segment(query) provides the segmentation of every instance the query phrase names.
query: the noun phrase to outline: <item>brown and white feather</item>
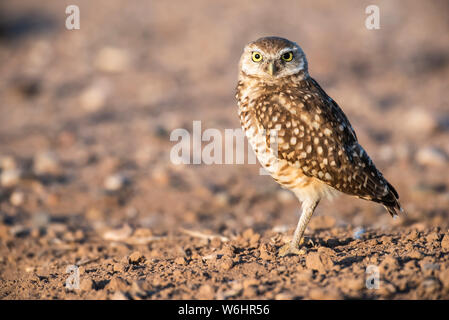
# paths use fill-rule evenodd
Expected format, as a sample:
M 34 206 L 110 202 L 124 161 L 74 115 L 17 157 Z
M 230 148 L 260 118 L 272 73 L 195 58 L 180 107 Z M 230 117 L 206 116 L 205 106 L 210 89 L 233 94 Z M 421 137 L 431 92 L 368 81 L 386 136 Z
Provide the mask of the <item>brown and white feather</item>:
M 247 74 L 242 66 L 245 62 L 242 57 L 237 95 L 240 119 L 243 129 L 261 164 L 273 177 L 278 183 L 294 192 L 302 202 L 309 199 L 318 200 L 326 196 L 331 196 L 341 192 L 383 204 L 391 215 L 395 215 L 397 210 L 401 209 L 396 191 L 376 167 L 366 152 L 359 144 L 354 130 L 344 113 L 334 100 L 328 96 L 315 80 L 308 75 L 307 64 L 304 54 L 298 45 L 297 51 L 302 57 L 298 63 L 303 68 L 273 79 L 265 76 L 260 77 L 256 74 Z M 255 42 L 249 45 L 249 51 L 256 46 L 258 50 L 276 52 L 287 46 L 297 48 L 295 43 L 285 43 L 284 39 L 274 38 L 259 43 Z

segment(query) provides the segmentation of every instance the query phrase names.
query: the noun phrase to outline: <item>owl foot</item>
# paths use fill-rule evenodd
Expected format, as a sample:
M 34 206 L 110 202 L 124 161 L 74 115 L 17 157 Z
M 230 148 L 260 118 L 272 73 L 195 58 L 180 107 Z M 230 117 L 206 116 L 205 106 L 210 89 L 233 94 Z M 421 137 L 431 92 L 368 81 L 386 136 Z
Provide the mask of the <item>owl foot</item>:
M 282 257 L 290 255 L 303 255 L 306 253 L 306 249 L 304 248 L 300 248 L 296 246 L 291 243 L 288 243 L 279 249 L 278 254 L 281 258 Z

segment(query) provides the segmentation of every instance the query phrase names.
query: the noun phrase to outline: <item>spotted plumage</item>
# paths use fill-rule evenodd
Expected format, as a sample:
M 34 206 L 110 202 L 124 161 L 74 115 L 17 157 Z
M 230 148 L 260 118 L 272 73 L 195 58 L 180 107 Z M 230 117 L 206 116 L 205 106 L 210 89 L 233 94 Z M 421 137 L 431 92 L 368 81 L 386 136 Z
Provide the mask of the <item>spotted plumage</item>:
M 355 133 L 347 118 L 335 101 L 330 98 L 314 79 L 309 76 L 307 60 L 302 50 L 297 44 L 285 39 L 273 37 L 267 37 L 252 42 L 246 46 L 240 61 L 240 69 L 237 96 L 241 124 L 260 162 L 278 183 L 294 192 L 303 204 L 303 212 L 292 243 L 283 253 L 294 253 L 315 207 L 323 197 L 335 195 L 341 192 L 380 203 L 384 206 L 392 216 L 396 215 L 396 211 L 401 209 L 396 191 L 381 174 L 363 148 L 359 144 Z M 255 55 L 260 55 L 260 60 L 254 58 Z

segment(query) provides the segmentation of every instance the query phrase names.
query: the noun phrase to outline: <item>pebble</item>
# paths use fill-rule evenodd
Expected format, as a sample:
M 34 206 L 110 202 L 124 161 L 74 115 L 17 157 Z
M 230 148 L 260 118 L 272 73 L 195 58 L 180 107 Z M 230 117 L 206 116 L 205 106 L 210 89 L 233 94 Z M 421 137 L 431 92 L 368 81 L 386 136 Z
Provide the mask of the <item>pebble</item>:
M 426 240 L 431 243 L 435 241 L 439 241 L 440 239 L 440 234 L 436 232 L 433 232 L 428 235 L 427 234 Z
M 305 269 L 305 270 L 298 271 L 296 274 L 296 280 L 300 282 L 304 282 L 306 283 L 310 282 L 313 278 L 313 271 L 309 269 L 310 270 Z
M 117 272 L 120 273 L 125 272 L 126 268 L 126 266 L 124 264 L 120 263 L 114 263 L 112 268 L 113 272 Z
M 114 47 L 108 47 L 110 46 L 101 48 L 97 55 L 95 59 L 95 65 L 97 69 L 104 72 L 113 73 L 117 73 L 125 71 L 129 67 L 130 63 L 130 59 L 128 54 L 126 50 L 120 48 Z
M 438 279 L 432 278 L 428 278 L 424 280 L 421 285 L 426 293 L 429 294 L 433 293 L 439 290 L 441 286 L 441 284 Z
M 62 170 L 59 159 L 55 153 L 51 152 L 45 152 L 37 154 L 34 158 L 33 163 L 33 170 L 36 174 L 41 175 L 57 175 L 61 174 Z
M 107 100 L 108 94 L 108 90 L 103 86 L 97 84 L 87 88 L 80 94 L 79 100 L 81 107 L 85 110 L 89 112 L 95 112 L 101 109 L 105 106 Z
M 426 147 L 421 149 L 416 153 L 415 158 L 416 162 L 421 165 L 426 166 L 442 166 L 447 165 L 448 161 L 448 157 L 445 152 L 438 148 L 434 147 Z
M 83 291 L 89 291 L 93 289 L 94 289 L 95 284 L 93 280 L 90 278 L 86 278 L 82 280 L 81 279 L 80 285 L 80 289 Z
M 365 288 L 366 285 L 364 279 L 357 277 L 352 277 L 344 280 L 345 286 L 349 289 L 355 291 L 359 291 Z
M 273 260 L 273 259 L 275 255 L 275 251 L 274 247 L 268 244 L 264 243 L 262 243 L 259 247 L 260 256 L 259 257 L 264 260 L 269 260 L 267 261 Z
M 129 300 L 129 299 L 126 294 L 126 293 L 121 291 L 117 291 L 111 296 L 111 300 Z
M 128 284 L 123 278 L 119 277 L 115 277 L 110 280 L 110 282 L 106 285 L 105 289 L 107 289 L 111 291 L 125 291 L 127 290 L 129 286 Z
M 312 252 L 307 255 L 306 260 L 306 266 L 307 268 L 312 270 L 316 270 L 320 273 L 325 273 L 330 270 L 333 266 L 334 264 L 330 258 L 327 254 L 321 254 L 317 252 Z
M 379 266 L 382 271 L 386 273 L 388 273 L 399 268 L 399 264 L 396 258 L 391 255 L 387 255 L 382 261 Z
M 12 187 L 16 186 L 19 182 L 22 174 L 21 170 L 17 169 L 7 169 L 2 172 L 0 178 L 0 182 L 3 187 Z
M 417 240 L 419 236 L 419 234 L 416 230 L 412 230 L 406 237 L 406 240 L 413 241 Z
M 31 225 L 36 228 L 40 228 L 45 227 L 49 225 L 51 219 L 50 215 L 46 212 L 38 212 L 34 214 L 33 214 L 31 218 Z
M 131 227 L 127 224 L 125 224 L 122 228 L 113 230 L 107 231 L 103 234 L 103 239 L 111 241 L 121 241 L 126 239 L 130 237 L 133 231 Z
M 404 126 L 412 135 L 421 134 L 429 134 L 433 132 L 437 129 L 439 125 L 437 119 L 427 111 L 421 108 L 413 108 L 407 112 L 404 116 L 404 121 L 402 122 L 406 125 Z
M 284 291 L 286 292 L 281 292 L 275 295 L 274 299 L 277 300 L 291 300 L 295 297 L 294 296 L 291 292 Z
M 421 252 L 415 249 L 411 251 L 410 251 L 408 255 L 408 257 L 412 259 L 416 259 L 418 260 L 422 258 L 423 256 Z
M 127 179 L 124 175 L 120 174 L 114 174 L 107 177 L 104 182 L 104 186 L 106 190 L 111 191 L 117 191 L 121 189 L 126 185 Z
M 1 157 L 0 158 L 0 168 L 3 170 L 10 170 L 17 169 L 17 164 L 13 156 L 3 156 Z
M 219 269 L 223 271 L 227 271 L 231 269 L 234 265 L 234 264 L 233 260 L 230 257 L 224 256 L 219 260 Z
M 10 196 L 9 200 L 12 205 L 17 207 L 22 205 L 24 202 L 25 196 L 23 192 L 18 191 L 14 191 Z
M 382 296 L 387 297 L 387 298 L 392 296 L 396 291 L 396 288 L 392 283 L 384 281 L 381 281 L 379 285 L 379 289 L 376 290 L 376 294 L 377 293 Z
M 187 263 L 184 257 L 178 257 L 173 261 L 178 265 L 186 265 Z
M 198 290 L 198 299 L 203 300 L 210 300 L 214 298 L 214 294 L 215 294 L 213 287 L 207 284 L 203 284 Z
M 145 257 L 138 251 L 132 252 L 129 256 L 128 260 L 130 264 L 139 264 L 144 262 L 145 261 Z
M 309 290 L 309 295 L 310 299 L 317 300 L 338 300 L 342 299 L 342 295 L 339 291 L 338 289 L 331 289 L 333 288 L 327 289 L 317 288 L 313 288 Z

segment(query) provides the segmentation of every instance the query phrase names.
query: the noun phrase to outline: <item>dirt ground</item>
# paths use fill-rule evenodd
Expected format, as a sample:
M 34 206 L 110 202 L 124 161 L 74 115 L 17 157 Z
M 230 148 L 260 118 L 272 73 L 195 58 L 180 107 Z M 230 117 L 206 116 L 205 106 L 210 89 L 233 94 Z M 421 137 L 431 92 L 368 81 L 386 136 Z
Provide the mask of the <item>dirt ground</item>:
M 442 1 L 392 1 L 275 1 L 92 1 L 8 0 L 0 2 L 0 299 L 438 299 L 449 299 L 449 37 L 448 2 Z M 169 158 L 174 143 L 169 134 L 178 127 L 192 131 L 193 121 L 200 120 L 202 129 L 215 128 L 221 130 L 239 128 L 235 95 L 238 59 L 245 43 L 266 35 L 277 35 L 299 42 L 308 57 L 310 73 L 341 106 L 358 134 L 359 140 L 384 175 L 398 190 L 405 213 L 393 220 L 380 205 L 346 196 L 320 203 L 306 233 L 306 243 L 303 256 L 277 257 L 277 250 L 291 237 L 300 213 L 300 204 L 289 192 L 279 187 L 269 176 L 259 175 L 259 164 L 209 165 L 174 165 Z M 365 8 L 370 4 L 380 5 L 380 30 L 365 29 Z M 79 5 L 81 21 L 80 30 L 65 29 L 66 5 Z M 70 289 L 66 281 L 74 278 L 79 271 L 79 289 Z

